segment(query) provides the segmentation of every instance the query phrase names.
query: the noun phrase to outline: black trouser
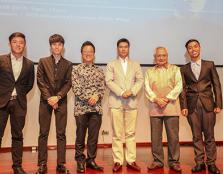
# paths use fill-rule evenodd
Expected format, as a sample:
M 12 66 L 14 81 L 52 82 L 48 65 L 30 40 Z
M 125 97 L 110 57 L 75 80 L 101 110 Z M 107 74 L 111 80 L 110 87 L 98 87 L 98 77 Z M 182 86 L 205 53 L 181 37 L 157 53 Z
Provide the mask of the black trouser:
M 75 117 L 76 121 L 76 133 L 75 152 L 75 160 L 81 162 L 85 162 L 85 158 L 86 158 L 83 152 L 84 152 L 85 144 L 85 138 L 87 129 L 88 129 L 87 148 L 87 157 L 86 161 L 88 162 L 93 161 L 96 157 L 97 149 L 97 145 L 100 127 L 101 127 L 102 117 L 102 116 L 95 112 L 90 112 L 92 113 L 87 113 L 83 115 Z
M 215 163 L 217 155 L 217 153 L 214 135 L 214 128 L 216 120 L 216 114 L 213 112 L 207 112 L 204 108 L 200 100 L 198 99 L 197 105 L 195 110 L 193 113 L 189 114 L 187 118 L 191 128 L 193 136 L 193 140 L 195 156 L 195 162 L 198 163 L 203 163 L 205 159 L 205 151 L 206 153 L 206 162 L 208 165 L 213 164 Z M 203 138 L 203 134 L 204 136 L 204 141 Z
M 12 148 L 11 153 L 12 151 L 13 168 L 20 167 L 21 167 L 22 163 L 23 147 L 23 135 L 22 131 L 24 127 L 25 122 L 25 118 L 27 110 L 27 109 L 22 108 L 16 99 L 9 101 L 7 105 L 3 108 L 0 109 L 0 147 L 1 145 L 2 139 L 9 115 L 10 115 L 11 132 L 12 136 Z
M 52 114 L 53 108 L 46 102 L 48 101 L 42 101 L 40 102 L 39 111 L 39 118 L 40 130 L 38 142 L 38 165 L 45 164 L 47 163 L 47 144 L 50 127 Z M 67 103 L 68 102 L 64 101 L 63 102 L 59 102 L 59 106 L 55 111 L 54 109 L 56 128 L 57 148 L 57 164 L 63 164 L 65 163 L 66 143 L 66 134 L 65 136 L 67 121 Z

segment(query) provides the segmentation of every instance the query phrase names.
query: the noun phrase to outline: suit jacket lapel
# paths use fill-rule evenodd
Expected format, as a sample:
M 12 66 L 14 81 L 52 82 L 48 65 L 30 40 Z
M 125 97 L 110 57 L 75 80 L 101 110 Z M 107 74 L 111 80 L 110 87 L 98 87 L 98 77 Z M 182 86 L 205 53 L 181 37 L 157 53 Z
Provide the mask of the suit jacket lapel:
M 200 74 L 198 80 L 199 81 L 202 77 L 204 73 L 205 68 L 204 67 L 205 64 L 203 60 L 201 60 L 201 69 Z
M 119 59 L 118 57 L 117 59 L 116 63 L 117 61 L 117 66 L 119 69 L 122 75 L 125 77 L 125 74 L 120 60 Z
M 128 63 L 127 67 L 126 78 L 130 75 L 131 67 L 132 63 L 130 59 L 128 59 Z
M 13 79 L 15 80 L 12 67 L 11 57 L 9 53 L 6 60 L 7 62 L 5 63 L 7 63 L 10 71 Z
M 191 76 L 191 77 L 194 81 L 198 81 L 197 80 L 191 68 L 191 63 L 188 63 L 187 66 L 188 72 Z
M 17 80 L 15 81 L 19 81 L 22 77 L 25 72 L 27 64 L 26 58 L 24 56 L 22 62 L 23 60 L 22 65 L 22 66 L 20 74 Z

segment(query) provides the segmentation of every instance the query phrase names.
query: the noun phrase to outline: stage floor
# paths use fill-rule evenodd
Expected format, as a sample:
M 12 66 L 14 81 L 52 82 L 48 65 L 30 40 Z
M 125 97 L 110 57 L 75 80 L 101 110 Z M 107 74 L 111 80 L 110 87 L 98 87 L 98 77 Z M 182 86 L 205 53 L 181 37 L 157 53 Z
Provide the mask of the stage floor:
M 128 174 L 139 173 L 162 174 L 172 174 L 177 173 L 168 169 L 167 160 L 167 147 L 164 147 L 165 157 L 165 168 L 151 171 L 147 171 L 147 166 L 152 162 L 151 149 L 150 147 L 137 147 L 137 163 L 141 168 L 141 172 L 135 172 L 129 169 L 124 166 L 120 172 L 115 172 L 118 174 Z M 114 173 L 112 171 L 113 162 L 112 157 L 112 153 L 111 148 L 100 148 L 99 147 L 96 162 L 104 167 L 104 172 L 99 172 L 87 169 L 85 173 L 88 174 L 99 174 L 103 173 L 108 174 Z M 194 155 L 192 146 L 181 146 L 181 155 L 180 159 L 182 170 L 182 174 L 188 174 L 192 173 L 191 168 L 194 164 Z M 23 157 L 23 167 L 28 174 L 35 174 L 37 167 L 37 157 L 38 153 L 33 153 L 29 151 L 25 151 Z M 0 174 L 12 174 L 11 164 L 11 153 L 8 152 L 4 153 L 0 153 Z M 48 174 L 56 174 L 55 167 L 56 169 L 56 150 L 48 150 Z M 76 163 L 74 160 L 74 149 L 67 149 L 67 161 L 66 165 L 69 170 L 71 174 L 76 174 Z M 223 172 L 223 146 L 218 146 L 217 149 L 218 158 L 216 164 L 219 168 L 222 174 Z M 199 174 L 208 174 L 208 171 L 204 171 Z M 198 174 L 200 173 L 195 173 Z

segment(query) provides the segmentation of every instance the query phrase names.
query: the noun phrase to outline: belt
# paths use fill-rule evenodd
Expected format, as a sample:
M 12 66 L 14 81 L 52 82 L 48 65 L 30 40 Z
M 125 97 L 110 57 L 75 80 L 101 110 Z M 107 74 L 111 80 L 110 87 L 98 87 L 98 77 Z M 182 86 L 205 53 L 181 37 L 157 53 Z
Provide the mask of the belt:
M 9 100 L 11 101 L 12 100 L 16 100 L 17 99 L 17 95 L 12 95 L 14 96 L 11 96 Z

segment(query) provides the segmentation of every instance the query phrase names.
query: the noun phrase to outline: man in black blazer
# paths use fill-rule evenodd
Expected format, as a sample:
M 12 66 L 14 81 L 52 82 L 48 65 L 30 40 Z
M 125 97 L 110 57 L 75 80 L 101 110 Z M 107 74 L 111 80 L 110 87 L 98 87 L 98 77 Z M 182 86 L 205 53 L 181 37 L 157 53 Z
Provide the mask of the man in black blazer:
M 27 110 L 27 101 L 26 96 L 28 92 L 32 89 L 34 81 L 34 65 L 32 61 L 24 57 L 23 54 L 25 49 L 26 43 L 25 35 L 22 33 L 16 32 L 9 35 L 9 45 L 11 50 L 10 54 L 0 56 L 0 147 L 1 145 L 2 139 L 7 122 L 9 116 L 10 114 L 10 119 L 12 139 L 12 157 L 13 163 L 12 167 L 14 171 L 14 174 L 26 174 L 22 167 L 23 142 L 23 133 L 22 131 L 24 127 Z
M 65 158 L 66 150 L 66 136 L 65 134 L 67 122 L 67 94 L 71 87 L 71 75 L 72 63 L 62 57 L 62 53 L 64 49 L 64 39 L 61 35 L 55 34 L 49 37 L 49 41 L 52 54 L 51 56 L 45 58 L 41 58 L 38 65 L 37 74 L 37 83 L 40 90 L 41 94 L 39 109 L 39 118 L 40 130 L 38 142 L 38 164 L 39 168 L 36 174 L 45 174 L 47 171 L 47 143 L 50 127 L 52 112 L 54 110 L 56 126 L 57 150 L 57 165 L 56 169 L 58 173 L 65 174 L 69 172 L 64 165 L 66 157 Z
M 192 172 L 197 172 L 207 169 L 204 162 L 205 154 L 206 151 L 206 163 L 210 172 L 214 174 L 219 174 L 220 172 L 215 163 L 217 155 L 216 152 L 216 147 L 214 135 L 214 128 L 216 120 L 216 114 L 220 112 L 222 107 L 222 97 L 221 86 L 218 74 L 213 61 L 208 61 L 200 59 L 200 44 L 198 40 L 192 39 L 185 44 L 187 52 L 191 59 L 191 62 L 182 67 L 181 69 L 183 80 L 183 85 L 184 89 L 180 97 L 181 107 L 183 115 L 187 117 L 192 130 L 195 155 L 195 159 L 196 165 L 192 168 Z M 204 134 L 204 140 L 202 139 Z

